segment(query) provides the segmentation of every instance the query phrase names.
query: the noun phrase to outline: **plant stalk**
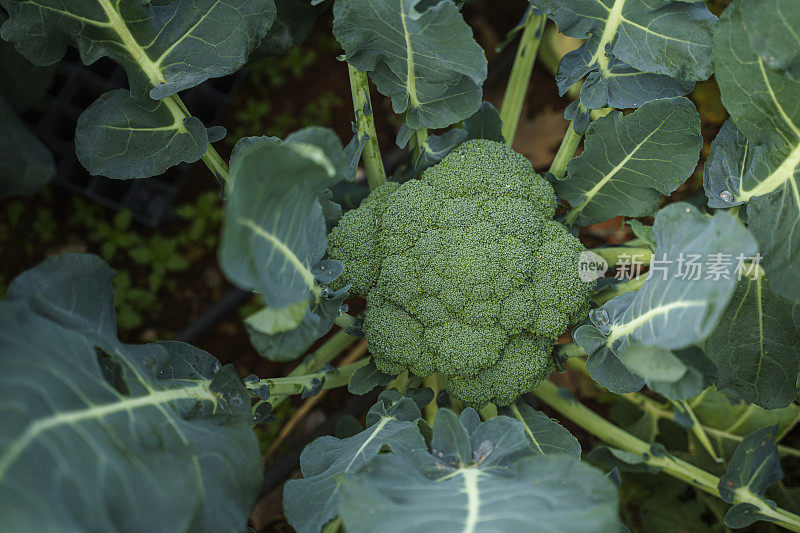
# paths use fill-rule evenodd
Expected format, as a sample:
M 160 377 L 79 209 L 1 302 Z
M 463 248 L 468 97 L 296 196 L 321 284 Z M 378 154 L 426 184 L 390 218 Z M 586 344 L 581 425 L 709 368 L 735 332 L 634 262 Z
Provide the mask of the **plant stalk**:
M 424 418 L 429 424 L 433 425 L 437 413 L 439 409 L 437 401 L 438 395 L 442 388 L 440 373 L 435 373 L 423 379 L 424 386 L 431 388 L 434 394 L 434 398 L 424 409 Z
M 639 290 L 647 279 L 647 274 L 642 274 L 636 277 L 604 288 L 591 296 L 592 301 L 598 305 L 602 305 L 616 297 L 628 292 Z
M 536 58 L 544 32 L 544 28 L 547 18 L 543 15 L 535 15 L 533 9 L 529 9 L 520 42 L 512 69 L 504 98 L 500 115 L 502 122 L 502 134 L 509 146 L 513 145 L 526 95 L 530 84 L 530 80 Z
M 313 353 L 308 356 L 294 369 L 288 374 L 287 378 L 294 378 L 319 371 L 335 358 L 357 341 L 357 337 L 352 336 L 341 330 L 333 335 Z M 270 389 L 271 395 L 269 401 L 274 409 L 284 401 L 289 395 L 278 396 Z M 258 389 L 262 383 L 269 380 L 261 380 L 249 386 L 249 388 Z
M 209 143 L 205 154 L 202 159 L 205 164 L 214 175 L 223 187 L 230 185 L 230 174 L 228 165 L 211 144 Z
M 249 389 L 256 390 L 266 384 L 270 391 L 270 396 L 288 396 L 302 393 L 304 389 L 311 388 L 315 380 L 323 380 L 322 390 L 340 387 L 348 384 L 351 376 L 360 368 L 364 366 L 370 361 L 368 357 L 334 370 L 326 370 L 309 374 L 289 376 L 282 378 L 272 378 L 262 379 L 257 382 L 246 384 Z M 276 402 L 270 402 L 275 406 Z
M 605 419 L 575 400 L 562 397 L 559 393 L 556 385 L 548 381 L 532 392 L 541 400 L 593 435 L 613 446 L 639 455 L 644 462 L 707 493 L 720 497 L 718 486 L 721 479 L 708 472 L 669 454 L 654 455 L 649 444 L 623 430 Z M 800 516 L 780 508 L 771 506 L 762 498 L 752 492 L 746 487 L 740 487 L 735 490 L 734 503 L 748 503 L 757 507 L 759 512 L 774 523 L 792 531 L 800 531 Z
M 574 155 L 580 142 L 582 136 L 577 134 L 574 129 L 574 118 L 570 123 L 560 145 L 553 161 L 548 171 L 558 179 L 563 179 L 566 174 L 567 165 Z
M 644 266 L 650 264 L 653 256 L 653 251 L 648 247 L 621 246 L 617 247 L 605 247 L 592 249 L 591 251 L 600 256 L 611 266 L 616 266 L 622 264 L 627 264 L 631 265 L 634 257 L 637 261 L 636 264 Z
M 349 75 L 358 137 L 366 137 L 366 141 L 362 155 L 362 161 L 364 165 L 367 178 L 371 191 L 387 182 L 386 174 L 382 159 L 375 125 L 373 109 L 370 94 L 369 79 L 367 73 L 358 70 L 348 64 Z

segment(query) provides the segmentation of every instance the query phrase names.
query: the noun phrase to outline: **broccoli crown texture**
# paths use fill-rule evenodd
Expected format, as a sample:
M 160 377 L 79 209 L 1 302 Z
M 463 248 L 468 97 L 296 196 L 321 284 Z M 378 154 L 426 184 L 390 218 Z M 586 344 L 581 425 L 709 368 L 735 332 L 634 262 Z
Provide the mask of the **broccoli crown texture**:
M 435 166 L 427 169 L 419 180 L 386 184 L 375 190 L 357 209 L 346 213 L 329 237 L 328 257 L 344 262 L 345 272 L 335 283 L 334 289 L 351 283 L 353 292 L 368 297 L 363 329 L 379 370 L 396 375 L 407 369 L 423 377 L 438 371 L 448 378 L 449 394 L 472 406 L 482 406 L 490 400 L 504 406 L 535 387 L 553 371 L 552 349 L 556 339 L 568 326 L 586 318 L 594 283 L 585 283 L 578 278 L 577 260 L 584 247 L 563 225 L 552 220 L 557 202 L 551 185 L 534 172 L 529 161 L 502 143 L 475 139 L 461 145 Z

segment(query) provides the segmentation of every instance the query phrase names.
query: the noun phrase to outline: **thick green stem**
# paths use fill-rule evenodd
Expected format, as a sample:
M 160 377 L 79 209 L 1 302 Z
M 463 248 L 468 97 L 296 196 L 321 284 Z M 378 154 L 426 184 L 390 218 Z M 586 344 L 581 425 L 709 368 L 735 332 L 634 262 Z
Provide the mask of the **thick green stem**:
M 442 388 L 441 383 L 441 376 L 439 373 L 435 373 L 423 379 L 424 386 L 431 388 L 434 394 L 434 400 L 429 403 L 424 409 L 424 417 L 427 422 L 432 425 L 434 421 L 439 409 L 437 401 L 437 397 Z
M 626 401 L 657 418 L 675 421 L 676 413 L 660 402 L 641 393 L 629 393 L 614 396 Z M 722 430 L 703 424 L 703 432 L 717 439 L 727 440 L 738 443 L 742 441 L 745 437 L 730 432 L 730 429 Z M 566 361 L 569 368 L 578 372 L 594 382 L 588 372 L 584 360 L 575 358 Z M 782 455 L 800 458 L 800 450 L 785 445 L 777 444 L 778 452 Z M 558 347 L 566 351 L 580 351 L 585 355 L 582 349 L 574 344 L 568 344 Z M 692 407 L 706 394 L 707 389 L 687 404 Z M 776 440 L 780 441 L 785 434 L 776 436 Z M 794 426 L 790 423 L 788 429 Z
M 558 345 L 555 348 L 558 354 L 562 356 L 567 358 L 580 357 L 585 357 L 586 355 L 585 351 L 581 347 L 574 343 Z
M 288 374 L 287 378 L 293 378 L 317 372 L 324 367 L 358 340 L 358 338 L 347 334 L 345 330 L 337 332 L 332 336 L 313 353 L 306 357 L 304 361 Z M 274 409 L 289 396 L 276 396 L 272 393 L 269 401 Z M 261 387 L 261 382 L 257 382 L 256 388 Z
M 664 473 L 681 480 L 705 492 L 720 497 L 718 487 L 720 479 L 706 471 L 669 454 L 654 455 L 649 444 L 616 426 L 575 400 L 560 396 L 557 386 L 550 382 L 545 382 L 533 392 L 538 398 L 585 430 L 614 447 L 639 455 L 646 464 L 661 469 Z M 749 503 L 758 508 L 758 512 L 774 523 L 792 531 L 800 531 L 800 517 L 783 509 L 769 505 L 764 499 L 751 492 L 748 487 L 740 487 L 735 490 L 734 503 Z
M 652 259 L 653 251 L 648 247 L 620 246 L 618 247 L 608 247 L 591 249 L 591 251 L 602 257 L 610 266 L 615 266 L 620 264 L 637 265 L 649 265 Z
M 561 143 L 554 159 L 550 167 L 549 172 L 554 175 L 557 179 L 563 179 L 566 173 L 567 165 L 574 155 L 582 137 L 576 133 L 573 126 L 574 119 L 569 125 L 566 133 Z
M 372 105 L 370 95 L 369 81 L 367 73 L 358 70 L 348 64 L 349 75 L 357 130 L 357 135 L 367 137 L 362 155 L 362 159 L 369 185 L 372 190 L 386 183 L 387 179 L 380 151 L 376 130 Z
M 288 396 L 301 393 L 306 389 L 311 389 L 315 380 L 324 380 L 321 389 L 337 388 L 348 384 L 351 376 L 360 368 L 364 366 L 370 361 L 367 357 L 354 363 L 332 370 L 326 370 L 310 374 L 290 376 L 282 378 L 263 379 L 253 383 L 247 383 L 247 387 L 252 390 L 257 390 L 262 386 L 266 384 L 270 391 L 270 396 Z
M 529 8 L 522 35 L 505 94 L 500 115 L 502 122 L 502 133 L 508 145 L 512 145 L 514 140 L 528 88 L 534 64 L 542 38 L 546 21 L 546 17 L 542 15 L 536 15 L 533 10 Z
M 358 319 L 349 314 L 344 312 L 340 312 L 340 313 L 334 321 L 334 323 L 346 332 L 351 328 L 358 323 Z
M 425 128 L 415 131 L 410 141 L 414 157 L 415 162 L 419 161 L 423 155 L 423 153 L 429 149 L 428 140 L 429 142 L 429 133 Z
M 591 296 L 592 301 L 598 305 L 602 305 L 616 297 L 628 292 L 634 291 L 640 289 L 647 279 L 647 275 L 645 273 L 634 278 L 604 288 Z

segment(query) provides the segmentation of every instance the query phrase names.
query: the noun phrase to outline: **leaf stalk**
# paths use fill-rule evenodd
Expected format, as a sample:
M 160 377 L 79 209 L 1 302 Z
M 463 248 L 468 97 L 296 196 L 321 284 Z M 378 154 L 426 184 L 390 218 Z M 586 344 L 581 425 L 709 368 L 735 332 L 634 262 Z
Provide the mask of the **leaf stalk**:
M 509 146 L 513 145 L 523 106 L 530 83 L 530 79 L 544 32 L 544 28 L 547 18 L 543 15 L 536 15 L 533 9 L 529 9 L 524 25 L 523 31 L 504 97 L 500 116 L 502 120 L 502 134 Z
M 548 381 L 532 392 L 539 399 L 587 431 L 610 445 L 638 455 L 646 464 L 660 469 L 665 473 L 710 494 L 721 497 L 718 486 L 721 479 L 706 471 L 667 453 L 654 454 L 649 444 L 625 431 L 603 418 L 574 399 L 569 399 L 561 396 L 556 385 Z M 734 494 L 734 503 L 750 503 L 758 508 L 758 512 L 774 523 L 792 531 L 800 531 L 800 516 L 770 504 L 763 498 L 752 492 L 746 487 L 739 487 Z
M 362 161 L 371 191 L 387 182 L 387 178 L 382 159 L 375 126 L 374 115 L 370 94 L 369 79 L 366 72 L 362 72 L 348 64 L 349 75 L 356 123 L 356 134 L 360 137 L 367 137 L 362 155 Z

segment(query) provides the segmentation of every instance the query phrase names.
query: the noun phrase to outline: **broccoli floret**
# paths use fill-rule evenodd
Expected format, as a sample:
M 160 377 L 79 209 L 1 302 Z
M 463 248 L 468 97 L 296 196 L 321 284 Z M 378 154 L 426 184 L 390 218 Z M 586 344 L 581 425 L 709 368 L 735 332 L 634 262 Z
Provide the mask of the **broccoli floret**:
M 533 171 L 529 161 L 503 144 L 482 139 L 464 143 L 435 166 L 426 170 L 420 179 L 401 184 L 389 183 L 373 191 L 358 209 L 346 213 L 329 237 L 328 257 L 344 262 L 345 272 L 334 284 L 335 289 L 351 283 L 354 292 L 368 297 L 363 329 L 378 368 L 393 375 L 405 370 L 424 376 L 438 371 L 447 377 L 450 394 L 474 407 L 492 401 L 504 406 L 535 387 L 553 371 L 552 348 L 558 336 L 589 313 L 589 297 L 596 284 L 581 281 L 578 276 L 578 257 L 585 247 L 560 224 L 552 220 L 557 202 L 551 185 Z

